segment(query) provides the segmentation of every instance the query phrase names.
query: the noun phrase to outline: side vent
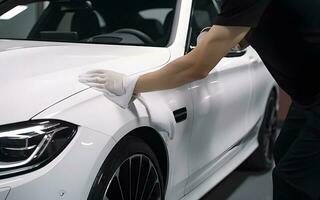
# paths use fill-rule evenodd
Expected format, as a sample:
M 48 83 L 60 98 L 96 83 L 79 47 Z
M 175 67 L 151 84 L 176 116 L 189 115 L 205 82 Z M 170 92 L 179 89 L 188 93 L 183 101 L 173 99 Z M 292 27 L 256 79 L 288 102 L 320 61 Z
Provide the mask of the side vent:
M 177 110 L 173 111 L 174 117 L 175 117 L 175 121 L 178 123 L 183 121 L 187 119 L 187 109 L 188 108 L 185 107 L 181 108 Z

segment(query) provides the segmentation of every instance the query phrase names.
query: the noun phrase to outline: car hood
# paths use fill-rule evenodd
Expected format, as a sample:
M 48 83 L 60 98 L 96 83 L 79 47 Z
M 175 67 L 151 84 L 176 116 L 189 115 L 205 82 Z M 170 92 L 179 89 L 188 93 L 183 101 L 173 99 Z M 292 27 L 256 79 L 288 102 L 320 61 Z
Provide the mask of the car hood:
M 171 57 L 168 48 L 107 45 L 78 44 L 45 42 L 0 40 L 0 90 L 1 94 L 0 103 L 0 108 L 1 112 L 0 119 L 0 124 L 12 123 L 29 119 L 38 113 L 58 102 L 89 87 L 78 82 L 78 75 L 89 70 L 98 69 L 108 69 L 117 71 L 121 73 L 130 74 L 139 73 L 159 67 L 167 63 Z

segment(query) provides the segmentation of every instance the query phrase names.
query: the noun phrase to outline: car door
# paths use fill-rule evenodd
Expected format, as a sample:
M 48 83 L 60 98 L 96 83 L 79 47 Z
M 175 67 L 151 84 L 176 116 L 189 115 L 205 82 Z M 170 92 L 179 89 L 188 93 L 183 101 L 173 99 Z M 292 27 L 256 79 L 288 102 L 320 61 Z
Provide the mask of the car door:
M 264 112 L 266 108 L 266 106 L 267 100 L 270 94 L 270 91 L 273 86 L 274 82 L 275 83 L 273 78 L 264 65 L 264 64 L 261 59 L 257 53 L 252 47 L 248 47 L 247 50 L 247 54 L 248 54 L 252 64 L 251 65 L 251 70 L 250 70 L 252 78 L 252 90 L 253 92 L 251 104 L 251 109 L 249 109 L 248 124 L 248 126 L 253 126 L 260 120 L 262 120 Z
M 218 169 L 222 162 L 222 158 L 248 133 L 247 121 L 247 117 L 252 91 L 249 67 L 251 62 L 244 49 L 240 48 L 229 53 L 227 57 L 223 58 L 219 64 L 214 68 L 206 78 L 192 83 L 191 91 L 194 105 L 194 117 L 192 134 L 188 151 L 188 161 L 189 177 L 186 189 L 186 194 L 192 190 Z M 212 0 L 195 0 L 193 14 L 190 26 L 190 41 L 188 46 L 196 46 L 195 42 L 198 35 L 202 28 L 212 25 L 217 14 L 218 10 L 216 2 Z

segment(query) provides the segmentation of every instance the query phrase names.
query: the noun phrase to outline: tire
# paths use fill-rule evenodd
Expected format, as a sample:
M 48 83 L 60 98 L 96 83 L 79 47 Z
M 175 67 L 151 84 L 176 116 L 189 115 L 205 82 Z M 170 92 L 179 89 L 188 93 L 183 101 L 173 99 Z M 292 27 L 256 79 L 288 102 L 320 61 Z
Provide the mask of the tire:
M 264 116 L 258 135 L 259 146 L 247 160 L 242 164 L 241 168 L 252 171 L 268 171 L 272 169 L 274 161 L 273 156 L 273 150 L 275 142 L 277 135 L 277 99 L 276 92 L 272 91 L 268 99 Z
M 125 139 L 121 140 L 111 152 L 103 164 L 98 173 L 95 180 L 88 197 L 88 200 L 132 200 L 136 199 L 147 200 L 164 200 L 164 191 L 163 178 L 156 155 L 154 153 L 150 147 L 142 140 L 136 137 L 128 136 Z

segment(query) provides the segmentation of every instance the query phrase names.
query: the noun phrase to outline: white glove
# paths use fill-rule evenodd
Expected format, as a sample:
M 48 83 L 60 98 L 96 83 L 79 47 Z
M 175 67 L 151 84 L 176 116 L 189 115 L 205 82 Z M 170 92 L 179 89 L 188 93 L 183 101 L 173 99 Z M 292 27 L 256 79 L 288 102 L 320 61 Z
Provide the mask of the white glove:
M 150 120 L 154 127 L 159 130 L 168 132 L 171 139 L 175 131 L 175 127 L 176 123 L 172 111 L 168 107 L 161 99 L 157 99 L 151 98 L 146 95 L 133 95 L 134 88 L 139 77 L 137 74 L 129 76 L 123 74 L 108 70 L 93 70 L 79 76 L 79 81 L 103 93 L 107 98 L 123 108 L 128 108 L 129 104 L 137 97 L 149 112 Z
M 109 99 L 118 105 L 123 108 L 128 108 L 130 103 L 134 100 L 133 92 L 137 81 L 139 77 L 137 74 L 129 76 L 114 71 L 108 70 L 93 70 L 79 76 L 79 81 L 101 92 Z

